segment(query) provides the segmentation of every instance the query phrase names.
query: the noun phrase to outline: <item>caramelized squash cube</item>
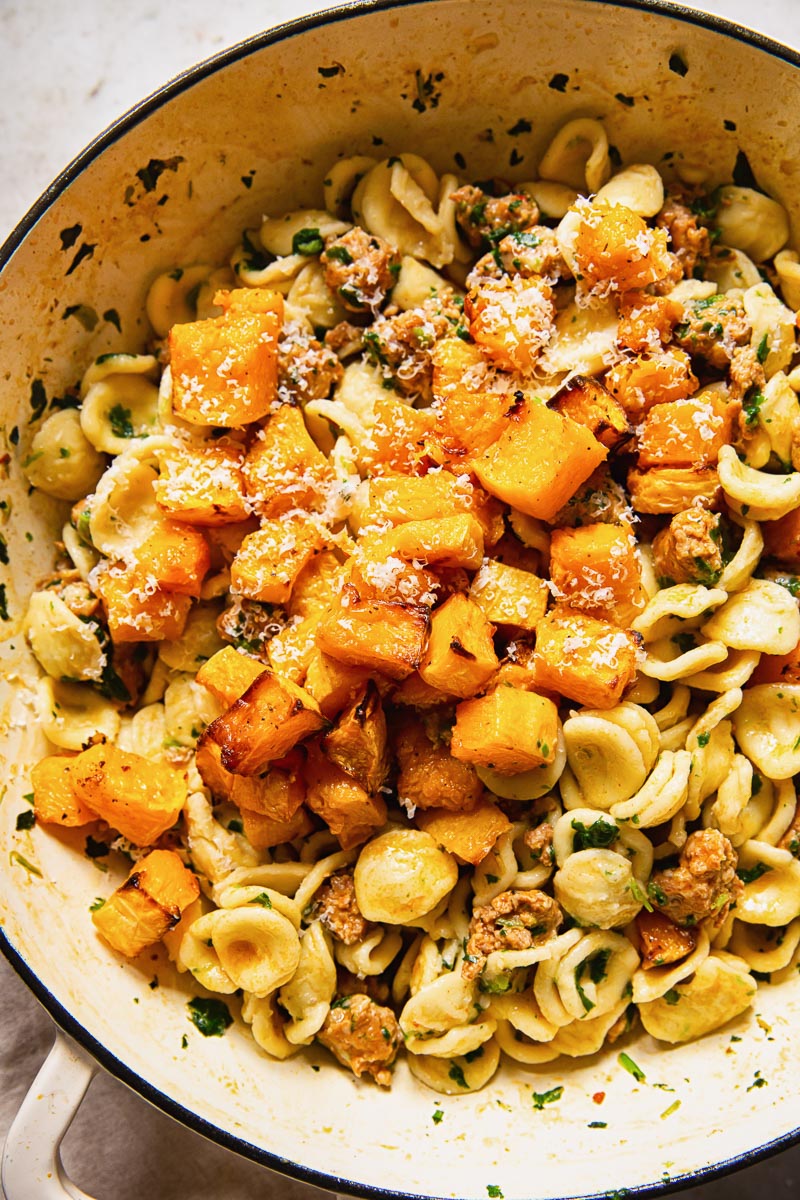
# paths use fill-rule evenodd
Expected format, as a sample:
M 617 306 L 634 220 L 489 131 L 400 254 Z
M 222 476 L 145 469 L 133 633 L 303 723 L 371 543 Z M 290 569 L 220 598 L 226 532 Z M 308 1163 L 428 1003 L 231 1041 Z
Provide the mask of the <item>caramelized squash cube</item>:
M 350 666 L 364 668 L 384 674 L 393 679 L 402 679 L 420 666 L 428 634 L 429 616 L 427 608 L 379 601 L 362 602 L 353 596 L 348 585 L 339 601 L 321 620 L 316 633 L 317 646 L 324 653 Z
M 800 684 L 800 641 L 796 646 L 785 655 L 778 655 L 762 653 L 755 670 L 748 681 L 749 686 L 772 683 L 785 684 Z
M 457 811 L 474 808 L 484 791 L 474 767 L 453 757 L 447 745 L 439 738 L 431 740 L 422 721 L 410 713 L 405 713 L 395 719 L 392 732 L 394 748 L 398 763 L 397 794 L 402 803 L 421 809 L 431 809 Z
M 552 701 L 532 692 L 502 686 L 482 697 L 464 701 L 456 707 L 456 720 L 452 733 L 451 754 L 464 762 L 491 768 L 502 774 L 518 774 L 554 760 L 558 733 L 558 713 Z
M 391 698 L 394 705 L 413 708 L 426 709 L 434 708 L 448 702 L 450 697 L 444 693 L 428 684 L 421 677 L 417 670 L 400 683 L 392 693 Z
M 369 672 L 366 668 L 358 666 L 350 666 L 324 653 L 317 647 L 313 653 L 309 662 L 304 685 L 306 691 L 315 699 L 323 715 L 330 720 L 355 698 L 369 678 Z
M 75 761 L 74 756 L 52 755 L 41 759 L 31 770 L 34 811 L 38 821 L 69 827 L 85 825 L 97 819 L 97 815 L 78 797 L 73 787 L 72 768 Z
M 458 476 L 442 469 L 423 476 L 386 475 L 369 481 L 368 508 L 359 521 L 361 525 L 376 525 L 388 523 L 394 526 L 408 522 L 438 519 L 460 512 L 471 514 L 481 525 L 485 539 L 492 543 L 502 536 L 504 529 L 501 509 L 497 501 L 490 497 L 465 474 Z
M 509 411 L 505 432 L 474 461 L 474 470 L 484 489 L 522 512 L 547 520 L 552 518 L 607 455 L 607 451 L 586 428 L 540 404 L 525 400 Z
M 84 750 L 74 759 L 71 774 L 75 792 L 79 800 L 136 846 L 149 846 L 175 824 L 185 803 L 187 792 L 186 777 L 176 769 L 131 752 L 122 750 L 110 743 L 101 743 Z
M 197 673 L 196 680 L 210 691 L 213 696 L 222 703 L 229 706 L 243 694 L 254 680 L 266 669 L 264 663 L 240 653 L 230 645 L 218 651 L 202 664 Z
M 315 510 L 321 508 L 334 478 L 334 473 L 325 456 L 309 435 L 301 409 L 284 403 L 274 412 L 249 449 L 244 462 L 243 475 L 246 492 L 253 507 L 265 518 L 274 518 L 295 509 Z
M 644 287 L 665 277 L 668 273 L 671 265 L 666 232 L 661 228 L 650 229 L 640 216 L 622 204 L 596 204 L 583 210 L 583 219 L 578 228 L 573 250 L 579 273 L 591 285 L 612 286 L 621 292 Z
M 424 682 L 447 694 L 464 698 L 474 695 L 485 686 L 499 666 L 492 641 L 494 630 L 475 601 L 460 593 L 456 593 L 433 612 L 427 649 L 419 668 L 419 674 Z
M 272 762 L 283 757 L 306 737 L 325 726 L 326 722 L 313 698 L 303 689 L 269 670 L 264 670 L 234 704 L 207 727 L 204 737 L 217 742 L 221 749 L 221 762 L 226 770 L 243 775 L 258 775 Z
M 306 771 L 308 788 L 307 804 L 310 809 L 323 819 L 344 849 L 349 849 L 367 840 L 373 832 L 384 824 L 387 816 L 385 803 L 380 795 L 371 796 L 357 781 L 327 758 L 318 747 L 310 746 Z
M 619 702 L 623 693 L 636 676 L 638 643 L 636 635 L 605 621 L 559 606 L 546 615 L 537 627 L 534 666 L 538 677 L 546 688 L 591 708 L 611 708 Z
M 555 410 L 588 429 L 597 440 L 609 451 L 619 450 L 631 438 L 631 430 L 624 409 L 617 399 L 601 384 L 590 378 L 575 376 L 558 392 L 551 402 Z
M 329 760 L 354 779 L 369 793 L 376 794 L 384 782 L 390 768 L 387 747 L 387 728 L 380 695 L 374 683 L 370 681 L 341 713 L 332 729 L 320 741 Z
M 482 611 L 487 620 L 495 624 L 510 625 L 532 632 L 546 611 L 550 593 L 546 581 L 526 570 L 492 559 L 486 559 L 472 581 L 469 595 Z
M 192 602 L 191 597 L 155 587 L 142 578 L 137 570 L 116 564 L 95 576 L 94 590 L 103 603 L 112 640 L 116 643 L 170 641 L 177 641 L 183 632 Z
M 188 445 L 178 447 L 165 458 L 159 479 L 155 485 L 156 502 L 168 514 L 187 524 L 203 526 L 218 526 L 245 521 L 249 513 L 245 501 L 242 468 L 243 454 L 239 446 L 207 442 L 200 446 Z
M 676 346 L 666 350 L 632 359 L 624 359 L 609 370 L 605 378 L 605 386 L 619 401 L 630 418 L 636 421 L 655 404 L 685 399 L 697 392 L 698 382 L 692 371 L 690 357 Z
M 202 533 L 192 526 L 169 520 L 164 522 L 162 527 L 154 531 L 135 551 L 136 571 L 143 578 L 148 580 L 155 579 L 160 590 L 197 598 L 200 594 L 202 582 L 210 566 L 210 553 L 208 545 Z
M 416 474 L 426 453 L 426 441 L 434 426 L 434 416 L 430 410 L 416 409 L 388 396 L 377 399 L 374 408 L 374 423 L 370 429 L 368 442 L 361 452 L 361 465 L 369 474 L 378 475 L 389 473 Z
M 638 512 L 653 514 L 676 514 L 699 503 L 708 508 L 718 507 L 722 497 L 718 474 L 715 468 L 703 468 L 653 467 L 646 470 L 632 469 L 628 472 L 627 483 L 632 507 Z
M 483 529 L 475 517 L 467 513 L 420 521 L 410 521 L 398 526 L 389 534 L 384 535 L 386 543 L 395 554 L 404 559 L 421 561 L 428 565 L 443 568 L 464 568 L 470 570 L 477 569 L 483 559 L 484 547 Z
M 794 569 L 800 569 L 800 508 L 796 508 L 777 520 L 761 522 L 760 527 L 764 540 L 764 555 L 772 557 Z
M 271 298 L 269 311 L 261 312 L 245 311 L 173 326 L 169 334 L 169 345 L 172 380 L 172 404 L 177 415 L 193 424 L 227 427 L 240 427 L 264 417 L 269 412 L 277 393 L 278 356 L 277 349 L 283 315 L 283 298 L 275 293 Z
M 246 536 L 231 566 L 231 589 L 244 597 L 273 604 L 285 605 L 289 600 L 294 582 L 302 569 L 319 551 L 325 543 L 318 524 L 300 514 L 285 517 L 265 521 L 258 531 Z
M 629 525 L 594 524 L 552 530 L 551 541 L 550 575 L 558 595 L 572 607 L 595 614 L 622 626 L 629 625 L 645 603 L 636 544 Z
M 333 551 L 323 550 L 310 559 L 295 579 L 288 607 L 289 614 L 295 618 L 306 618 L 318 615 L 325 611 L 341 590 L 345 569 Z
M 434 436 L 447 457 L 455 464 L 469 461 L 472 455 L 481 453 L 500 436 L 506 425 L 505 415 L 512 402 L 511 394 L 490 390 L 492 375 L 488 360 L 478 345 L 455 338 L 446 338 L 438 342 L 432 351 L 433 369 L 432 385 L 437 419 Z
M 644 970 L 677 962 L 689 955 L 696 947 L 699 936 L 698 929 L 683 928 L 674 923 L 668 916 L 658 911 L 641 910 L 635 919 L 636 931 L 639 942 L 639 950 L 642 960 L 641 965 Z
M 419 810 L 415 815 L 415 822 L 418 828 L 431 835 L 439 846 L 453 854 L 462 861 L 476 866 L 490 853 L 499 837 L 511 828 L 511 823 L 502 811 L 489 799 L 481 799 L 474 808 L 455 812 L 442 809 Z
M 240 809 L 244 835 L 256 851 L 263 851 L 307 836 L 314 831 L 314 823 L 305 807 L 300 807 L 289 820 L 279 820 L 261 813 L 244 808 Z
M 691 398 L 657 405 L 649 409 L 638 435 L 638 466 L 642 469 L 653 466 L 682 467 L 707 467 L 716 464 L 721 446 L 731 443 L 733 424 L 739 405 L 706 390 Z
M 215 794 L 244 809 L 261 814 L 277 821 L 289 821 L 304 802 L 305 794 L 301 754 L 294 752 L 279 761 L 281 765 L 272 765 L 264 775 L 242 776 L 229 771 L 222 765 L 222 748 L 204 733 L 197 746 L 196 765 L 205 785 Z
M 278 674 L 294 683 L 302 685 L 305 679 L 308 666 L 316 650 L 315 632 L 321 618 L 317 615 L 288 625 L 271 639 L 267 645 L 267 655 L 270 666 Z
M 103 938 L 113 949 L 127 957 L 133 958 L 146 948 L 161 940 L 165 933 L 176 926 L 183 912 L 199 895 L 199 884 L 195 875 L 186 868 L 177 854 L 169 850 L 154 850 L 135 865 L 126 881 L 91 915 L 94 925 Z

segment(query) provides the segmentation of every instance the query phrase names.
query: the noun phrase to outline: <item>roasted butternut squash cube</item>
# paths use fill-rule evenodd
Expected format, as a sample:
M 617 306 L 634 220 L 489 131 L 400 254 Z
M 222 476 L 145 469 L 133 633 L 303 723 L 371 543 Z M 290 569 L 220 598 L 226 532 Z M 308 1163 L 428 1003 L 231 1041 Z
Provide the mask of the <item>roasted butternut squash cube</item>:
M 317 646 L 324 653 L 350 666 L 376 671 L 394 679 L 402 679 L 420 666 L 428 634 L 429 620 L 428 609 L 424 607 L 374 601 L 361 602 L 347 585 L 339 601 L 321 620 L 316 633 Z
M 423 709 L 435 708 L 449 701 L 450 697 L 446 694 L 426 683 L 420 676 L 417 670 L 401 682 L 394 690 L 391 695 L 392 703 L 399 706 Z
M 307 803 L 309 808 L 322 818 L 344 849 L 349 849 L 367 840 L 373 832 L 384 824 L 387 816 L 385 803 L 380 795 L 371 796 L 356 780 L 328 759 L 318 747 L 310 746 L 306 770 L 308 788 Z
M 212 553 L 212 567 L 219 568 L 230 565 L 239 549 L 245 537 L 259 528 L 259 522 L 255 516 L 250 516 L 247 520 L 234 522 L 225 525 L 209 526 L 205 527 L 206 536 Z
M 162 464 L 161 475 L 155 486 L 156 501 L 165 512 L 187 524 L 203 526 L 218 526 L 245 521 L 249 513 L 245 501 L 242 469 L 243 455 L 241 446 L 208 442 L 200 446 L 183 445 L 171 451 Z
M 785 655 L 762 654 L 755 670 L 748 681 L 749 686 L 771 683 L 800 684 L 800 641 L 794 648 Z
M 638 643 L 636 635 L 605 621 L 559 606 L 546 615 L 537 627 L 533 666 L 543 686 L 588 707 L 609 709 L 619 702 L 624 691 L 636 676 Z
M 260 529 L 245 538 L 231 566 L 231 590 L 250 599 L 283 605 L 288 602 L 294 582 L 302 569 L 320 550 L 325 542 L 318 523 L 300 514 L 264 521 Z
M 85 825 L 97 819 L 97 815 L 77 796 L 72 783 L 72 765 L 75 761 L 74 756 L 52 755 L 41 759 L 31 770 L 34 810 L 37 820 L 44 823 L 51 823 L 69 827 Z
M 172 380 L 172 404 L 177 415 L 190 423 L 223 427 L 241 427 L 266 416 L 276 398 L 278 362 L 277 346 L 283 319 L 283 299 L 278 293 L 270 298 L 271 309 L 264 312 L 242 311 L 195 322 L 174 325 L 168 334 Z
M 374 422 L 370 430 L 368 442 L 359 453 L 362 467 L 374 476 L 389 473 L 416 474 L 426 453 L 426 440 L 434 425 L 434 417 L 430 410 L 416 409 L 388 396 L 377 399 L 374 408 Z
M 630 418 L 636 421 L 655 404 L 675 401 L 689 397 L 697 391 L 698 381 L 692 371 L 690 357 L 676 346 L 666 350 L 632 359 L 624 359 L 609 370 L 605 378 L 605 386 L 619 401 Z
M 640 216 L 624 205 L 596 203 L 582 210 L 583 218 L 578 228 L 573 249 L 578 271 L 588 285 L 610 286 L 621 292 L 642 288 L 665 277 L 669 271 L 671 262 L 667 247 L 667 236 L 665 230 L 649 228 Z
M 404 713 L 395 718 L 392 729 L 392 740 L 399 767 L 397 791 L 401 803 L 421 809 L 431 809 L 457 811 L 474 808 L 484 791 L 474 767 L 453 757 L 447 744 L 439 737 L 434 739 L 430 737 L 423 722 L 414 714 Z
M 399 555 L 395 541 L 395 529 L 383 532 L 362 534 L 349 561 L 348 580 L 350 586 L 359 599 L 429 606 L 436 600 L 439 583 L 437 575 L 422 565 L 418 559 L 411 560 Z
M 555 312 L 552 287 L 539 276 L 505 275 L 498 279 L 486 277 L 479 288 L 468 293 L 464 305 L 472 338 L 489 356 L 499 369 L 529 375 L 552 334 Z
M 617 399 L 601 384 L 593 379 L 575 375 L 553 398 L 551 402 L 553 408 L 563 415 L 586 427 L 599 442 L 609 451 L 619 450 L 631 439 L 631 430 L 624 409 Z
M 332 762 L 358 782 L 368 793 L 375 794 L 384 783 L 389 769 L 389 759 L 387 745 L 387 727 L 380 695 L 374 682 L 370 681 L 340 714 L 334 726 L 321 740 L 326 755 Z
M 273 761 L 282 758 L 304 738 L 325 726 L 326 722 L 313 698 L 303 689 L 269 670 L 264 670 L 234 704 L 207 727 L 204 737 L 217 743 L 221 749 L 221 762 L 226 770 L 243 775 L 259 775 Z
M 367 509 L 358 517 L 360 525 L 378 525 L 388 523 L 394 526 L 407 522 L 437 519 L 459 512 L 470 513 L 481 525 L 485 540 L 492 544 L 504 533 L 502 512 L 497 501 L 472 482 L 467 474 L 457 476 L 448 471 L 442 470 L 419 476 L 385 475 L 369 481 Z
M 250 447 L 244 461 L 243 474 L 246 493 L 252 505 L 263 518 L 274 518 L 295 509 L 315 510 L 321 508 L 334 479 L 333 470 L 325 456 L 310 437 L 301 410 L 289 404 L 282 404 L 271 416 Z
M 135 865 L 126 881 L 92 915 L 93 924 L 106 942 L 116 951 L 131 958 L 160 940 L 168 931 L 176 926 L 183 912 L 199 895 L 199 884 L 195 875 L 185 867 L 179 856 L 171 850 L 154 850 Z
M 122 750 L 110 743 L 101 743 L 84 750 L 74 759 L 71 774 L 73 787 L 79 800 L 136 846 L 149 846 L 175 824 L 185 803 L 187 792 L 186 777 L 178 770 L 131 752 Z
M 558 731 L 558 712 L 552 701 L 535 693 L 501 685 L 483 697 L 464 701 L 456 707 L 456 721 L 452 732 L 451 754 L 462 761 L 491 768 L 502 774 L 517 774 L 554 761 Z
M 154 587 L 135 570 L 120 564 L 115 564 L 97 575 L 94 582 L 94 590 L 103 603 L 112 640 L 116 643 L 170 641 L 177 641 L 183 632 L 192 603 L 192 597 Z
M 718 507 L 723 497 L 716 468 L 684 468 L 663 466 L 642 470 L 634 468 L 628 472 L 627 483 L 632 507 L 638 512 L 653 514 L 676 514 L 698 503 L 709 508 Z
M 244 808 L 240 809 L 244 835 L 256 851 L 261 851 L 305 837 L 312 833 L 314 829 L 313 821 L 305 807 L 300 807 L 289 820 L 277 820 L 261 813 Z
M 210 691 L 213 696 L 222 703 L 229 706 L 244 693 L 257 676 L 265 670 L 265 663 L 239 652 L 231 646 L 226 646 L 202 664 L 197 673 L 196 680 Z
M 431 835 L 438 845 L 464 862 L 477 865 L 490 853 L 499 837 L 511 828 L 511 823 L 497 805 L 487 799 L 481 799 L 474 808 L 456 812 L 440 809 L 419 810 L 415 815 L 415 822 L 418 828 Z
M 774 558 L 792 568 L 800 569 L 800 508 L 796 508 L 778 520 L 761 522 L 760 527 L 764 540 L 764 554 Z
M 656 405 L 649 410 L 638 433 L 638 466 L 642 469 L 653 466 L 684 467 L 708 467 L 716 463 L 721 447 L 731 442 L 734 418 L 739 408 L 737 404 L 706 390 L 691 398 Z
M 483 688 L 497 669 L 498 661 L 492 641 L 494 630 L 475 601 L 460 593 L 456 593 L 432 613 L 428 645 L 419 668 L 419 674 L 424 682 L 446 694 L 463 698 L 474 695 Z
M 586 428 L 540 404 L 525 400 L 514 406 L 507 416 L 507 427 L 497 440 L 475 459 L 473 469 L 485 489 L 521 512 L 547 520 L 553 517 L 606 456 L 607 451 Z
M 595 523 L 572 528 L 553 529 L 551 540 L 550 573 L 556 593 L 572 607 L 601 616 L 619 625 L 628 626 L 645 604 L 635 540 L 628 523 L 618 525 Z
M 492 372 L 488 359 L 477 344 L 465 342 L 457 338 L 446 338 L 438 342 L 432 351 L 433 371 L 432 387 L 435 399 L 436 424 L 433 437 L 440 446 L 445 458 L 453 463 L 468 462 L 472 455 L 480 453 L 499 437 L 505 427 L 505 415 L 512 401 L 512 395 L 491 390 Z M 433 456 L 439 458 L 432 447 Z
M 346 570 L 333 551 L 323 550 L 310 559 L 295 579 L 288 607 L 289 614 L 295 618 L 306 618 L 318 615 L 326 609 L 339 593 Z
M 693 951 L 697 945 L 699 934 L 697 929 L 683 928 L 674 923 L 669 917 L 658 911 L 641 910 L 635 919 L 636 931 L 638 937 L 642 968 L 646 970 L 680 961 Z
M 530 572 L 493 559 L 486 559 L 473 579 L 469 593 L 470 597 L 480 608 L 487 620 L 495 624 L 510 625 L 532 632 L 548 607 L 549 593 L 547 582 Z
M 277 312 L 282 316 L 283 308 L 279 302 L 283 297 L 268 288 L 260 287 L 255 288 L 245 287 L 230 289 L 220 289 L 215 292 L 212 302 L 223 309 L 224 314 L 239 315 L 243 313 L 266 314 Z
M 198 743 L 196 757 L 197 768 L 206 786 L 216 795 L 230 801 L 241 809 L 246 809 L 283 822 L 289 821 L 304 802 L 306 790 L 302 772 L 302 759 L 299 752 L 294 752 L 279 761 L 280 766 L 272 764 L 264 775 L 242 776 L 226 770 L 222 763 L 222 747 L 204 734 Z
M 296 684 L 303 684 L 309 663 L 316 649 L 315 634 L 321 617 L 316 615 L 287 626 L 272 638 L 267 645 L 267 655 L 269 664 L 276 673 Z
M 194 527 L 174 521 L 167 520 L 135 550 L 136 571 L 146 580 L 155 579 L 160 590 L 197 598 L 200 594 L 202 582 L 210 566 L 210 553 L 208 545 L 202 533 Z
M 317 647 L 312 655 L 308 665 L 304 686 L 306 691 L 314 698 L 325 718 L 332 720 L 360 691 L 369 678 L 369 669 L 356 666 L 350 666 L 324 653 Z
M 410 521 L 397 526 L 392 532 L 383 535 L 387 546 L 400 557 L 407 560 L 417 560 L 434 567 L 476 569 L 483 559 L 484 547 L 483 530 L 476 518 L 467 513 L 422 521 Z

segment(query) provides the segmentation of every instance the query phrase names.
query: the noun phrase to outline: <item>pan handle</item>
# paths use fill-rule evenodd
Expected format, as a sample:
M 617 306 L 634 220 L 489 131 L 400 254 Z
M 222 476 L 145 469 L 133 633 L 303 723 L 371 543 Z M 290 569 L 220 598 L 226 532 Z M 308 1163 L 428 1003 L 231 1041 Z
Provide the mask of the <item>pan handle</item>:
M 22 1102 L 7 1135 L 2 1158 L 2 1194 L 9 1200 L 92 1200 L 73 1184 L 65 1174 L 60 1155 L 61 1142 L 75 1116 L 98 1065 L 61 1031 L 57 1031 L 53 1046 Z

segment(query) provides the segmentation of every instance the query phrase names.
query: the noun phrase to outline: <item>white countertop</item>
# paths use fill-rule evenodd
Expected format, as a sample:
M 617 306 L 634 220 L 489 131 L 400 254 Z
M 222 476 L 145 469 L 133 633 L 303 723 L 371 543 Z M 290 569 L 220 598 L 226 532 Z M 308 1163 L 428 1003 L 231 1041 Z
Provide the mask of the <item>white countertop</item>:
M 167 5 L 151 0 L 0 0 L 0 242 L 61 169 L 98 133 L 133 104 L 183 70 L 238 41 L 291 18 L 334 6 L 324 0 L 173 0 Z M 99 1200 L 311 1200 L 324 1194 L 279 1178 L 203 1140 L 156 1111 L 112 1078 L 102 1075 L 96 1079 L 64 1144 L 64 1158 L 73 1178 Z M 0 1138 L 52 1041 L 52 1023 L 5 961 L 0 959 Z M 764 1195 L 795 1196 L 800 1175 L 800 1147 L 728 1178 L 682 1193 L 688 1200 L 760 1200 Z M 800 49 L 800 0 L 710 0 L 702 4 L 684 0 L 688 6 L 722 15 Z

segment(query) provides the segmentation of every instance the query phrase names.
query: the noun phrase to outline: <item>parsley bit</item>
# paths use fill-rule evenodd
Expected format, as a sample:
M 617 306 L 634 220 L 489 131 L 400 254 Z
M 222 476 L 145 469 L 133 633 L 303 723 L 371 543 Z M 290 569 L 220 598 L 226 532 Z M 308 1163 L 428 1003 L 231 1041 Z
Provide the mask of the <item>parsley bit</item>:
M 645 1082 L 646 1078 L 645 1074 L 637 1064 L 624 1051 L 618 1055 L 618 1062 L 628 1073 L 632 1075 L 637 1082 Z
M 542 1093 L 532 1092 L 533 1105 L 535 1110 L 540 1111 L 548 1104 L 557 1102 L 562 1096 L 564 1091 L 564 1087 L 560 1085 L 550 1090 Z
M 440 1109 L 436 1109 L 432 1115 L 432 1119 L 433 1123 L 437 1125 L 441 1123 L 444 1117 L 444 1112 Z

